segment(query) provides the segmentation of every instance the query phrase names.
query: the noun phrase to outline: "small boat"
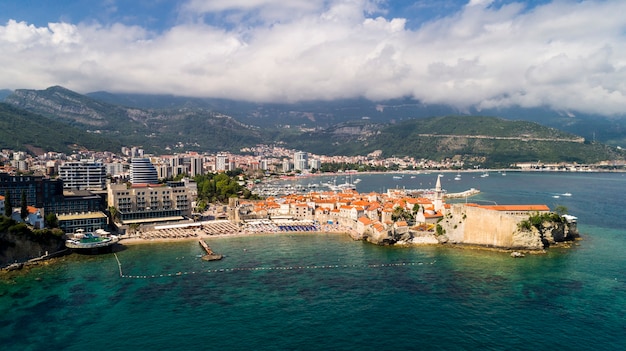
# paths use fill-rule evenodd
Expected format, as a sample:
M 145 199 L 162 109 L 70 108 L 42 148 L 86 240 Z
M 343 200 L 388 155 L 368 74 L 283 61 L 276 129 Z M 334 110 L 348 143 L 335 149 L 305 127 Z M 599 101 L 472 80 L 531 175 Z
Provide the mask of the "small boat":
M 461 176 L 460 173 L 456 175 L 454 179 L 454 180 L 458 181 L 461 180 Z
M 403 179 L 403 176 L 393 176 L 394 181 L 395 180 L 399 180 Z
M 570 197 L 573 195 L 571 193 L 567 192 L 560 195 L 562 195 L 563 196 Z
M 481 177 L 484 177 L 482 178 L 487 177 L 490 176 L 488 175 L 490 174 L 486 172 L 482 174 Z

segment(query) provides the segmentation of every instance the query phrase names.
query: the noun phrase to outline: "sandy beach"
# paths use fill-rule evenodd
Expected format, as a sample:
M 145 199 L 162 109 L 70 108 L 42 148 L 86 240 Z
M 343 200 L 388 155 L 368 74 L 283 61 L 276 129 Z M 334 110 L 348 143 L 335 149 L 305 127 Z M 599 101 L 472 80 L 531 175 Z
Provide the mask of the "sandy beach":
M 175 226 L 151 229 L 128 235 L 121 235 L 119 243 L 126 245 L 188 241 L 204 239 L 246 236 L 276 234 L 283 234 L 300 233 L 317 234 L 328 233 L 349 235 L 354 230 L 336 225 L 313 225 L 309 223 L 297 222 L 289 223 L 293 225 L 281 225 L 270 222 L 256 223 L 245 225 L 241 227 L 228 221 L 209 221 L 198 224 L 196 223 L 185 226 Z

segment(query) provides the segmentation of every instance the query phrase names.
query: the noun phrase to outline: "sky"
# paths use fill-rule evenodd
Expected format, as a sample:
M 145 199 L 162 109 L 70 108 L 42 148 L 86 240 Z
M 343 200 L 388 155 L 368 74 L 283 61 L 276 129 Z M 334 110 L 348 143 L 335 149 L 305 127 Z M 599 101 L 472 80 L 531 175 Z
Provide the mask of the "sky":
M 0 5 L 0 89 L 44 89 L 56 84 L 81 93 L 98 91 L 167 94 L 264 102 L 291 102 L 364 97 L 374 101 L 411 97 L 427 104 L 449 104 L 462 110 L 515 107 L 548 107 L 560 111 L 589 113 L 610 116 L 626 115 L 626 1 L 577 0 L 181 0 L 1 0 Z

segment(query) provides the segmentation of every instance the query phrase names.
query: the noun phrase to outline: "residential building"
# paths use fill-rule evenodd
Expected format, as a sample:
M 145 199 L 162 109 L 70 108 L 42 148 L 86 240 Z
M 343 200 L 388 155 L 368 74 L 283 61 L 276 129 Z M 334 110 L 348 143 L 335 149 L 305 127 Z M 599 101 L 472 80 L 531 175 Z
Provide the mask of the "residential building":
M 294 168 L 295 170 L 299 170 L 301 171 L 308 170 L 308 156 L 306 152 L 299 151 L 294 153 L 294 162 L 293 160 Z
M 93 160 L 82 160 L 84 161 L 67 162 L 59 167 L 59 176 L 63 181 L 63 187 L 66 189 L 77 189 L 81 190 L 88 189 L 101 190 L 106 187 L 106 170 L 104 166 L 101 162 L 96 162 Z
M 227 167 L 229 163 L 228 155 L 224 154 L 218 154 L 216 155 L 215 170 L 218 172 L 222 172 L 227 170 Z
M 156 168 L 152 164 L 148 158 L 134 158 L 131 160 L 130 173 L 130 182 L 133 184 L 157 184 L 158 180 Z

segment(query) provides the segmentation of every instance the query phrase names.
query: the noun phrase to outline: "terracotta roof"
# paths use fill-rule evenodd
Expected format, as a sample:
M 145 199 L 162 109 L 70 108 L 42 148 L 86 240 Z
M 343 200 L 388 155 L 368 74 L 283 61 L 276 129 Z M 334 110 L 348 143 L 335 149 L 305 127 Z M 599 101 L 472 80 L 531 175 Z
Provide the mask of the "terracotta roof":
M 358 221 L 365 225 L 368 225 L 372 223 L 373 221 L 367 217 L 363 216 L 359 218 Z
M 434 218 L 443 217 L 443 214 L 441 212 L 437 212 L 433 214 L 432 214 L 425 212 L 424 215 L 425 218 Z
M 487 205 L 467 204 L 470 206 L 482 208 L 497 211 L 524 211 L 528 212 L 535 211 L 550 211 L 549 207 L 546 205 L 529 204 L 523 205 Z

